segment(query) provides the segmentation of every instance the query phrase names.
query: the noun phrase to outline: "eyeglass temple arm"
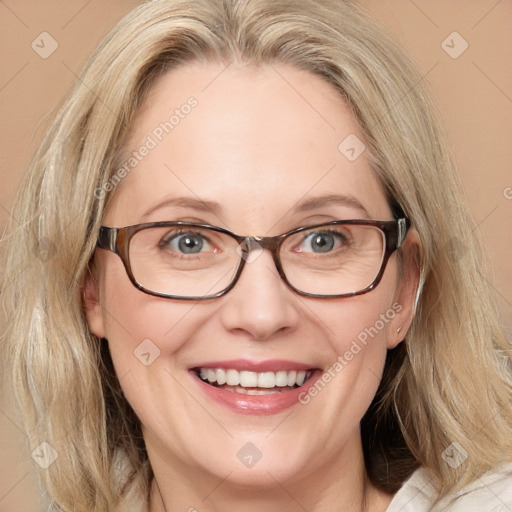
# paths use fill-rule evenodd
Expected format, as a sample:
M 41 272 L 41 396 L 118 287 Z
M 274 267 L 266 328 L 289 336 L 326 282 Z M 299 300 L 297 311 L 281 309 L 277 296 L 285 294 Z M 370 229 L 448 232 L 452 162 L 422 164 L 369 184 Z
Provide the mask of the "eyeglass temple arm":
M 398 232 L 396 248 L 399 249 L 403 244 L 407 236 L 407 234 L 411 224 L 409 219 L 407 218 L 399 218 L 398 221 Z
M 104 249 L 109 250 L 117 254 L 117 246 L 116 248 L 117 243 L 118 229 L 116 228 L 103 227 L 103 225 L 100 229 L 97 242 L 97 247 Z

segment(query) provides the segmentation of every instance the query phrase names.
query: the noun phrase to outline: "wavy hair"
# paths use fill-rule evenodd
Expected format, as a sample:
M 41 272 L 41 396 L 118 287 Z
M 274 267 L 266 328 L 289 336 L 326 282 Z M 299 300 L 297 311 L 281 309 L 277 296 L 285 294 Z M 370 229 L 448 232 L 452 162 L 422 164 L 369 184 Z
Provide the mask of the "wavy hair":
M 287 63 L 313 73 L 333 85 L 352 110 L 365 136 L 366 154 L 391 203 L 405 211 L 419 234 L 420 291 L 413 324 L 404 342 L 388 354 L 381 386 L 361 425 L 367 472 L 377 487 L 395 493 L 416 467 L 425 466 L 442 496 L 465 485 L 499 463 L 510 460 L 512 452 L 512 409 L 511 356 L 459 188 L 455 168 L 434 108 L 418 74 L 395 42 L 355 2 L 336 0 L 155 0 L 138 5 L 106 36 L 89 60 L 52 121 L 25 177 L 12 214 L 21 224 L 11 223 L 6 239 L 8 284 L 3 291 L 8 321 L 6 344 L 14 397 L 24 421 L 32 449 L 46 441 L 59 456 L 40 476 L 55 510 L 112 512 L 146 510 L 152 474 L 138 420 L 123 395 L 105 343 L 93 336 L 87 327 L 81 293 L 94 253 L 99 228 L 111 193 L 99 199 L 95 193 L 116 172 L 116 159 L 122 150 L 135 114 L 156 78 L 183 63 L 205 60 L 233 65 Z M 441 455 L 455 441 L 469 454 L 464 464 L 453 470 Z

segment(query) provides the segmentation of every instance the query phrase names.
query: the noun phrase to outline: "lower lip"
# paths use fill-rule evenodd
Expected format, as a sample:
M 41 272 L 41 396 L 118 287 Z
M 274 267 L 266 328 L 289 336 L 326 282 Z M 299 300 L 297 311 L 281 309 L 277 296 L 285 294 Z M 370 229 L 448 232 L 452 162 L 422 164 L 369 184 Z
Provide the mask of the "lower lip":
M 308 389 L 313 386 L 322 373 L 320 370 L 315 370 L 307 382 L 296 389 L 264 395 L 250 395 L 238 393 L 234 391 L 228 391 L 221 388 L 212 386 L 204 382 L 192 371 L 193 377 L 198 383 L 200 389 L 216 402 L 225 406 L 238 413 L 253 415 L 270 415 L 279 413 L 299 403 L 299 396 L 307 393 Z

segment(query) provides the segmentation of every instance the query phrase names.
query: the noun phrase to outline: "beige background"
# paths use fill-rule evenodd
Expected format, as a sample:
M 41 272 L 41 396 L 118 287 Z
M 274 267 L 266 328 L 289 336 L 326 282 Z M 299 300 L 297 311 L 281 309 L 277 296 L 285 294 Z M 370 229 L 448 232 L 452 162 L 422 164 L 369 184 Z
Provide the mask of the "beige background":
M 390 29 L 413 57 L 437 98 L 451 138 L 475 225 L 486 241 L 494 274 L 493 281 L 507 331 L 512 336 L 512 267 L 509 260 L 512 249 L 512 71 L 510 64 L 512 45 L 512 3 L 508 0 L 362 0 L 364 4 Z M 39 141 L 50 112 L 71 84 L 86 57 L 110 27 L 137 3 L 133 0 L 0 0 L 0 63 L 1 154 L 0 177 L 0 234 L 4 229 L 22 173 Z M 4 397 L 0 400 L 0 512 L 32 512 L 40 510 L 40 499 L 35 484 L 34 467 L 24 443 L 24 434 Z M 44 60 L 31 46 L 34 39 L 38 44 L 42 32 L 48 32 L 58 44 L 57 50 Z M 453 58 L 444 51 L 442 44 L 451 52 L 459 52 L 465 42 L 456 35 L 447 37 L 455 31 L 468 43 L 468 49 L 457 58 Z

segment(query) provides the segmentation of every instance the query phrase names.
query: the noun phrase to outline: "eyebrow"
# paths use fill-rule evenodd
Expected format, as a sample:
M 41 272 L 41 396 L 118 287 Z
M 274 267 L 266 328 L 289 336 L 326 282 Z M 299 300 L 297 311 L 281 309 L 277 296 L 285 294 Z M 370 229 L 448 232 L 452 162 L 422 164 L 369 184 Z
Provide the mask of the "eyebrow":
M 214 214 L 218 216 L 223 209 L 219 203 L 212 201 L 198 199 L 190 197 L 177 197 L 165 200 L 152 207 L 144 213 L 144 216 L 148 216 L 155 211 L 161 208 L 170 206 L 183 207 Z
M 328 194 L 301 201 L 297 204 L 293 210 L 293 213 L 299 213 L 319 209 L 319 208 L 332 205 L 343 206 L 361 210 L 369 219 L 370 216 L 368 211 L 359 200 L 352 196 L 332 194 Z
M 367 210 L 358 199 L 352 196 L 331 194 L 327 194 L 300 201 L 292 210 L 292 213 L 297 213 L 306 212 L 333 205 L 349 207 L 355 209 L 359 209 L 369 218 L 370 216 Z M 144 213 L 144 217 L 149 215 L 160 208 L 172 206 L 190 208 L 199 211 L 210 213 L 219 216 L 222 211 L 222 206 L 215 201 L 203 200 L 190 197 L 178 197 L 165 200 L 152 207 Z

